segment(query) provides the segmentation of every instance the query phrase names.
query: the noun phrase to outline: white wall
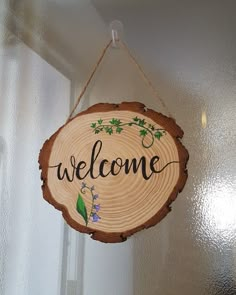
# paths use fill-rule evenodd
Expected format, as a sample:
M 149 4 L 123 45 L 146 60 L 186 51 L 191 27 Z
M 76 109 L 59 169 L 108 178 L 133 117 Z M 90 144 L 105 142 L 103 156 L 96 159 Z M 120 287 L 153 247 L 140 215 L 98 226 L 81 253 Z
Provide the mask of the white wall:
M 95 292 L 100 295 L 108 295 L 113 286 L 117 293 L 120 287 L 124 295 L 174 295 L 178 294 L 193 295 L 236 294 L 236 214 L 235 190 L 236 144 L 235 136 L 236 88 L 235 80 L 236 74 L 236 35 L 235 1 L 157 0 L 138 1 L 134 0 L 126 1 L 92 0 L 108 25 L 111 20 L 118 19 L 123 21 L 126 41 L 151 79 L 179 125 L 184 129 L 185 135 L 183 141 L 190 154 L 188 181 L 184 189 L 172 206 L 172 212 L 155 227 L 138 233 L 117 248 L 112 245 L 102 246 L 89 241 L 87 245 L 94 248 L 86 248 L 85 263 L 87 258 L 87 277 L 85 289 Z M 88 94 L 87 105 L 99 102 L 119 102 L 123 100 L 137 100 L 158 111 L 166 112 L 137 75 L 125 55 L 116 50 L 107 57 Z M 126 253 L 126 262 L 120 261 L 117 268 L 108 268 L 109 250 L 113 253 L 112 260 L 123 258 L 122 251 Z M 95 274 L 90 252 L 100 263 L 99 281 L 95 287 L 93 283 Z M 202 111 L 206 112 L 208 122 L 205 130 L 201 125 Z M 119 275 L 122 268 L 124 276 Z M 94 253 L 99 253 L 97 258 Z
M 70 89 L 70 82 L 31 50 L 21 43 L 1 48 L 0 55 L 0 158 L 1 193 L 0 198 L 1 205 L 0 210 L 0 294 L 9 295 L 38 295 L 47 294 L 54 295 L 59 294 L 60 286 L 63 234 L 63 220 L 59 212 L 42 199 L 40 175 L 38 167 L 38 154 L 43 143 L 66 119 L 69 111 Z

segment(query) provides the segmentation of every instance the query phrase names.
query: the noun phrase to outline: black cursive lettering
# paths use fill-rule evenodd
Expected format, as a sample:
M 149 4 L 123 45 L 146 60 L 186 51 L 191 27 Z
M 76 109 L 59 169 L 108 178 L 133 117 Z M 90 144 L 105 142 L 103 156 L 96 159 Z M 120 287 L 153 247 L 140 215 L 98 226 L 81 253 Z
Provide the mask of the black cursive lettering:
M 156 155 L 152 157 L 148 166 L 147 164 L 147 160 L 145 156 L 142 156 L 138 161 L 136 158 L 130 159 L 123 159 L 119 157 L 111 161 L 111 164 L 107 159 L 103 159 L 99 164 L 99 168 L 95 172 L 95 164 L 101 152 L 103 144 L 101 140 L 98 140 L 94 143 L 91 154 L 91 158 L 89 166 L 87 164 L 85 161 L 80 161 L 76 165 L 76 160 L 74 156 L 70 156 L 70 161 L 72 169 L 71 176 L 67 168 L 62 169 L 62 162 L 54 166 L 50 166 L 50 168 L 57 168 L 57 178 L 62 181 L 65 177 L 69 182 L 73 182 L 75 174 L 79 180 L 83 180 L 89 175 L 93 179 L 100 177 L 104 178 L 110 175 L 115 176 L 119 174 L 123 170 L 126 175 L 130 173 L 136 174 L 140 169 L 144 179 L 149 180 L 153 174 L 160 173 L 168 166 L 175 163 L 179 163 L 179 161 L 173 161 L 168 163 L 158 170 L 155 166 L 159 161 L 161 159 Z M 106 165 L 107 169 L 106 174 L 104 170 Z M 82 176 L 82 169 L 85 172 Z M 90 167 L 86 170 L 84 170 L 86 167 Z

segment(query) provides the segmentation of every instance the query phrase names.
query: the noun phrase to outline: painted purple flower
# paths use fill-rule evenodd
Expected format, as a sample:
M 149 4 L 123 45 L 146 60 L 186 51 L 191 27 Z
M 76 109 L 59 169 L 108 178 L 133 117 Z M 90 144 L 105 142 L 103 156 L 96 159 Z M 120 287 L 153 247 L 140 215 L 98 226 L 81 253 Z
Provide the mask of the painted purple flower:
M 98 194 L 94 194 L 96 195 L 93 195 L 93 200 L 94 200 L 98 199 L 99 195 Z
M 96 214 L 98 213 L 92 213 L 92 222 L 97 222 L 100 220 L 98 219 L 102 219 Z
M 81 186 L 81 190 L 82 189 L 86 187 L 86 183 L 84 182 L 82 182 Z
M 100 204 L 97 204 L 93 206 L 97 213 L 100 209 Z

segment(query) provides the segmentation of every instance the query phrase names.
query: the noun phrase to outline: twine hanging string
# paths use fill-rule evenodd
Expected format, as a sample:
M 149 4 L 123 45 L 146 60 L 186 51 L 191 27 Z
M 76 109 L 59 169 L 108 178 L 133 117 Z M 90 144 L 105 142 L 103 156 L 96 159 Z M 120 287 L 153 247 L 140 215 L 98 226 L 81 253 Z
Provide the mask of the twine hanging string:
M 144 71 L 127 46 L 122 40 L 118 40 L 120 43 L 122 48 L 128 55 L 132 63 L 136 66 L 142 77 L 144 81 L 149 87 L 152 91 L 156 99 L 159 100 L 162 106 L 166 111 L 169 117 L 173 118 L 172 114 L 171 114 L 166 105 L 164 101 L 159 95 L 156 90 L 151 81 L 145 73 Z M 94 76 L 104 57 L 106 53 L 111 45 L 113 41 L 111 40 L 110 40 L 103 50 L 89 77 L 78 98 L 67 120 L 67 122 L 71 119 L 73 114 L 78 106 L 92 79 Z
M 131 52 L 126 44 L 121 40 L 120 43 L 122 48 L 125 50 L 129 57 L 132 62 L 134 63 L 138 70 L 140 72 L 143 79 L 152 91 L 156 99 L 159 100 L 162 106 L 165 110 L 167 112 L 168 116 L 173 118 L 172 114 L 171 114 L 166 105 L 164 101 L 159 95 L 157 91 L 151 81 L 148 77 L 144 71 L 141 66 L 135 58 L 133 54 Z
M 81 100 L 89 85 L 98 68 L 102 61 L 104 57 L 112 42 L 112 40 L 110 40 L 103 50 L 97 62 L 94 67 L 92 72 L 91 73 L 88 80 L 87 81 L 78 98 L 67 120 L 67 123 L 70 120 L 74 112 L 78 106 Z

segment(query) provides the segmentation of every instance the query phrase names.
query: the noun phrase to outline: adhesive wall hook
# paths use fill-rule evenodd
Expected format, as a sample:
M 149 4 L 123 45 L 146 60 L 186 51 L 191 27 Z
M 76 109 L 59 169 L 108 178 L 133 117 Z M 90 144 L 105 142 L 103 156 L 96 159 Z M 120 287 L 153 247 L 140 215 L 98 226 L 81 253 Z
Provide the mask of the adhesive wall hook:
M 124 27 L 121 21 L 117 20 L 115 20 L 111 22 L 109 26 L 109 29 L 112 41 L 112 47 L 115 48 L 119 48 L 119 44 L 118 46 L 119 41 L 123 39 L 123 34 L 124 32 L 123 27 Z
M 116 30 L 112 29 L 111 34 L 112 32 L 112 45 L 113 47 L 117 47 L 116 42 L 120 41 L 119 40 L 118 36 L 118 32 Z

